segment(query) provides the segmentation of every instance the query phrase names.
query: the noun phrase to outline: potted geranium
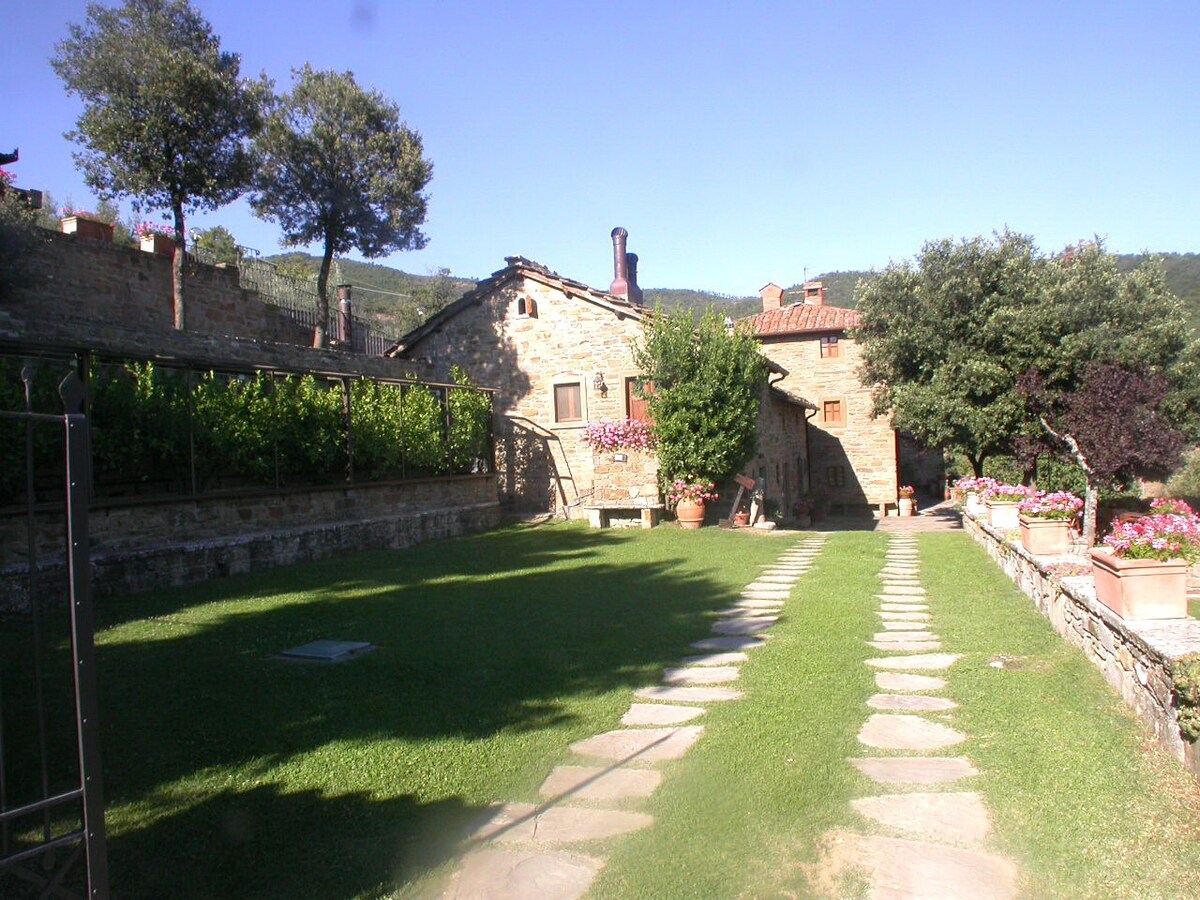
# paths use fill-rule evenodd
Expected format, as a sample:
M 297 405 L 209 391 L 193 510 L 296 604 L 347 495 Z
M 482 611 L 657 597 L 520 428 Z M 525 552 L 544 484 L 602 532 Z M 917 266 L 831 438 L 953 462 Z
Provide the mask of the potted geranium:
M 1022 543 L 1026 550 L 1036 555 L 1056 555 L 1068 553 L 1070 549 L 1071 529 L 1076 517 L 1083 508 L 1084 501 L 1071 492 L 1037 492 L 1018 504 L 1019 521 Z
M 982 517 L 987 513 L 982 498 L 983 491 L 996 483 L 994 479 L 984 476 L 978 477 L 964 476 L 955 483 L 954 488 L 962 493 L 965 498 L 965 511 L 970 515 L 977 517 Z
M 135 234 L 139 240 L 139 244 L 142 251 L 170 257 L 174 256 L 176 245 L 173 229 L 166 225 L 144 222 L 135 228 Z
M 667 494 L 668 503 L 674 507 L 676 517 L 683 529 L 699 529 L 703 522 L 706 502 L 717 499 L 716 486 L 713 482 L 690 475 L 673 478 Z
M 984 489 L 982 496 L 987 510 L 988 522 L 994 528 L 1002 530 L 1012 530 L 1019 527 L 1018 504 L 1033 494 L 1033 489 L 1025 486 L 994 482 Z
M 914 499 L 915 491 L 914 487 L 907 485 L 903 485 L 898 488 L 898 511 L 900 516 L 910 516 L 914 515 L 915 509 L 915 503 Z
M 791 510 L 793 519 L 798 526 L 803 528 L 810 527 L 812 523 L 812 517 L 816 509 L 816 500 L 809 496 L 802 496 L 793 502 Z
M 1187 614 L 1186 577 L 1188 565 L 1200 559 L 1200 521 L 1196 515 L 1156 511 L 1135 521 L 1115 523 L 1103 542 L 1107 547 L 1093 549 L 1090 553 L 1098 600 L 1123 618 L 1185 618 Z

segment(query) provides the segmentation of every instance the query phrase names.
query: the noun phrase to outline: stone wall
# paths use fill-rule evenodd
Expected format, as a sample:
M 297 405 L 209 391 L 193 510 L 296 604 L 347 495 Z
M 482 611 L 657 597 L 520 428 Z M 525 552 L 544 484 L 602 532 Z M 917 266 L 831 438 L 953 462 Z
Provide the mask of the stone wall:
M 809 491 L 808 478 L 809 461 L 804 408 L 781 398 L 769 389 L 764 389 L 757 426 L 758 448 L 754 459 L 745 466 L 742 473 L 763 481 L 764 498 L 768 505 L 776 503 L 784 518 L 790 518 L 792 502 Z M 736 486 L 722 489 L 722 496 L 718 503 L 724 517 L 736 493 Z
M 583 428 L 589 421 L 626 418 L 625 380 L 639 375 L 631 355 L 631 342 L 641 334 L 641 320 L 523 276 L 481 298 L 477 306 L 457 313 L 417 345 L 408 364 L 419 375 L 445 381 L 453 364 L 461 365 L 474 383 L 496 387 L 496 439 L 501 498 L 517 509 L 559 512 L 569 517 L 582 515 L 582 507 L 592 500 L 596 476 L 591 448 L 582 442 Z M 580 384 L 582 421 L 555 423 L 554 392 L 555 384 Z M 533 299 L 534 315 L 521 315 L 517 301 Z M 597 372 L 603 373 L 606 390 L 597 390 L 592 383 Z
M 812 489 L 824 495 L 835 506 L 856 510 L 896 504 L 898 480 L 896 437 L 889 418 L 874 416 L 870 389 L 859 382 L 860 347 L 842 334 L 838 342 L 840 357 L 826 358 L 820 357 L 820 334 L 760 337 L 763 354 L 790 372 L 778 386 L 813 403 L 819 412 L 809 422 L 808 443 Z M 842 401 L 844 424 L 824 422 L 823 410 L 826 401 Z
M 1200 622 L 1194 619 L 1126 621 L 1097 601 L 1092 576 L 1055 577 L 1048 569 L 1049 559 L 1033 556 L 1020 545 L 1004 541 L 1004 535 L 971 515 L 963 515 L 964 527 L 1033 602 L 1063 638 L 1081 649 L 1123 699 L 1153 730 L 1159 741 L 1186 765 L 1191 772 L 1200 778 L 1200 745 L 1185 740 L 1180 733 L 1172 688 L 1172 668 L 1175 660 L 1188 653 L 1200 652 Z
M 615 508 L 641 509 L 662 506 L 662 498 L 658 485 L 658 459 L 654 451 L 641 451 L 625 449 L 613 452 L 593 452 L 592 466 L 594 474 L 595 485 L 592 498 L 588 501 L 588 505 Z
M 174 330 L 171 258 L 131 247 L 46 231 L 31 267 L 43 276 L 16 292 L 9 309 L 19 314 L 56 315 L 66 319 L 79 319 L 129 324 L 144 332 L 168 332 Z M 239 288 L 237 268 L 212 266 L 189 261 L 185 268 L 186 322 L 188 332 L 213 335 L 235 335 L 243 338 L 289 344 L 312 345 L 312 330 L 299 325 L 280 309 L 261 302 L 255 293 Z
M 89 522 L 94 589 L 99 596 L 179 585 L 215 577 L 371 549 L 398 549 L 429 540 L 484 530 L 498 525 L 500 514 L 492 476 L 482 475 L 363 485 L 312 488 L 124 504 L 100 504 L 91 510 Z M 23 512 L 0 515 L 0 609 L 22 607 L 27 579 L 25 518 Z M 63 578 L 64 518 L 59 509 L 42 509 L 37 514 L 40 577 L 48 588 L 61 592 Z

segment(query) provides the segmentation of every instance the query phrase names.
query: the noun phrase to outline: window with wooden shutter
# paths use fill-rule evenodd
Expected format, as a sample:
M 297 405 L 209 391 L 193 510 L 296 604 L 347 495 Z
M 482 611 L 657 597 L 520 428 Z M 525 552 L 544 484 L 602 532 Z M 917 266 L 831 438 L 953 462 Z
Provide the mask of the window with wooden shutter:
M 582 388 L 580 383 L 555 384 L 554 389 L 554 410 L 556 422 L 575 422 L 582 421 Z
M 638 378 L 628 376 L 625 380 L 625 394 L 627 418 L 649 423 L 653 423 L 646 399 L 638 396 Z M 653 393 L 653 385 L 649 383 L 644 388 L 644 393 Z

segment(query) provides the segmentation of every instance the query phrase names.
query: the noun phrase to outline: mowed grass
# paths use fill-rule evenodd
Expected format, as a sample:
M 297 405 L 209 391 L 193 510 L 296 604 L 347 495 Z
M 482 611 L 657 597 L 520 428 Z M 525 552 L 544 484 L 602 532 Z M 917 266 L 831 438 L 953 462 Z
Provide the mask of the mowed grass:
M 998 843 L 1022 867 L 1024 895 L 1031 898 L 1200 898 L 1200 785 L 1178 762 L 1155 745 L 1147 728 L 1127 709 L 1081 652 L 1063 642 L 1033 605 L 966 535 L 930 534 L 921 537 L 922 575 L 937 628 L 949 650 L 965 655 L 950 671 L 948 694 L 962 705 L 952 714 L 956 726 L 972 736 L 962 749 L 984 773 L 970 787 L 983 792 L 993 814 Z M 1009 658 L 1002 669 L 988 664 L 1001 657 Z
M 590 895 L 601 898 L 702 898 L 798 896 L 806 893 L 805 865 L 814 862 L 819 836 L 850 818 L 848 802 L 860 789 L 861 777 L 845 760 L 862 752 L 855 736 L 866 716 L 865 700 L 873 691 L 873 674 L 862 661 L 877 653 L 864 642 L 876 629 L 877 574 L 882 565 L 884 538 L 870 533 L 832 534 L 811 570 L 798 582 L 766 647 L 752 651 L 737 686 L 747 697 L 730 704 L 709 704 L 702 740 L 686 757 L 668 769 L 668 777 L 646 808 L 657 817 L 653 827 L 619 842 Z
M 97 636 L 112 893 L 122 898 L 349 898 L 431 890 L 491 803 L 531 797 L 555 764 L 567 760 L 569 742 L 615 727 L 635 688 L 653 682 L 711 628 L 711 615 L 789 542 L 718 530 L 593 531 L 573 525 L 508 528 L 478 536 L 217 580 L 205 585 L 100 602 Z M 380 649 L 352 662 L 334 666 L 287 663 L 272 658 L 281 650 L 318 639 L 367 640 Z M 19 621 L 0 628 L 0 666 L 24 635 Z M 19 692 L 25 666 L 0 672 L 8 698 Z

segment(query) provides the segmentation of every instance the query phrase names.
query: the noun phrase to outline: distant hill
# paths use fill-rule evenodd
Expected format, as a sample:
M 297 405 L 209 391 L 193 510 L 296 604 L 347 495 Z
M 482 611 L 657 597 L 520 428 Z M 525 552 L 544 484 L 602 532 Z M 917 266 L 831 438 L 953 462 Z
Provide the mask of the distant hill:
M 399 337 L 476 285 L 475 281 L 453 276 L 446 269 L 431 275 L 415 275 L 380 264 L 340 261 L 341 277 L 355 286 L 354 302 L 357 313 L 373 320 L 384 333 Z M 669 312 L 683 307 L 701 313 L 710 307 L 735 319 L 755 314 L 762 309 L 758 296 L 737 297 L 718 293 L 687 289 L 645 288 L 646 306 L 660 305 Z M 1171 253 L 1162 254 L 1168 287 L 1181 298 L 1193 327 L 1200 333 L 1200 253 Z M 846 308 L 855 308 L 858 282 L 874 277 L 874 272 L 849 270 L 826 273 L 812 278 L 824 282 L 828 304 Z M 319 258 L 300 253 L 288 253 L 267 258 L 285 269 L 315 276 L 319 266 Z M 1146 259 L 1147 254 L 1123 254 L 1118 256 L 1118 266 L 1123 271 L 1130 271 Z M 801 284 L 795 284 L 786 291 L 799 291 Z

